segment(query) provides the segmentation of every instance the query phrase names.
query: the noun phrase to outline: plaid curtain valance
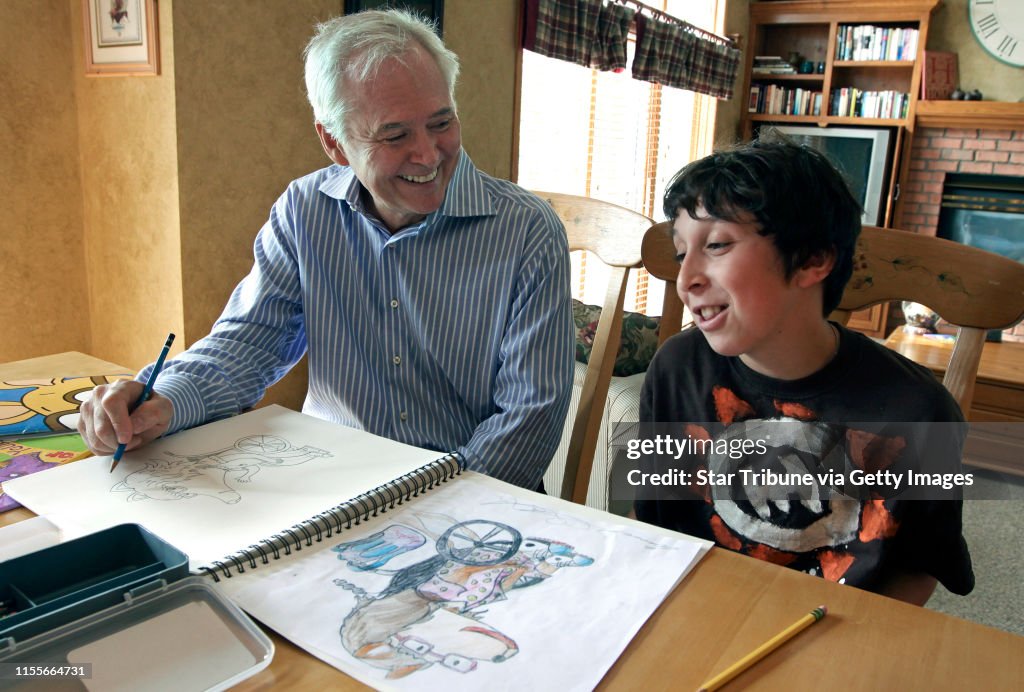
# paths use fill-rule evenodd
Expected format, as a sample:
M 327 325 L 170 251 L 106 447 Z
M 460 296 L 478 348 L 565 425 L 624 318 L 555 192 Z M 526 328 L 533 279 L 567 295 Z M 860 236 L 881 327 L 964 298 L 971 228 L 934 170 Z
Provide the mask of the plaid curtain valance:
M 635 17 L 637 38 L 632 74 L 634 78 L 726 99 L 732 98 L 733 84 L 739 63 L 740 51 L 728 45 L 705 38 L 684 23 L 675 24 L 647 17 L 626 6 L 600 0 L 525 0 L 524 48 L 543 55 L 602 70 L 623 71 L 627 64 L 627 40 L 630 26 Z
M 638 15 L 636 19 L 637 25 L 637 40 L 633 66 L 633 78 L 688 90 L 728 100 L 733 96 L 733 85 L 739 63 L 740 51 L 730 46 L 704 38 L 691 31 L 688 26 L 668 23 Z
M 598 46 L 591 66 L 599 70 L 619 72 L 625 71 L 627 64 L 627 45 L 630 27 L 636 11 L 622 5 L 606 4 L 602 8 L 599 20 Z
M 635 11 L 622 5 L 602 4 L 602 0 L 527 0 L 525 4 L 526 20 L 525 25 L 524 48 L 546 56 L 601 70 L 623 71 L 627 64 L 626 44 L 630 25 Z

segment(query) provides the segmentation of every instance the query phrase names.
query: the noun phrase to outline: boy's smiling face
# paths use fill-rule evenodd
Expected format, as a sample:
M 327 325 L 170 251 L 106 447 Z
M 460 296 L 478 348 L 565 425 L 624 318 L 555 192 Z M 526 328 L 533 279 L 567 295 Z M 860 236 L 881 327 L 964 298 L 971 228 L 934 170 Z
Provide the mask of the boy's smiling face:
M 768 376 L 785 377 L 791 374 L 795 354 L 801 351 L 807 339 L 821 333 L 821 290 L 807 290 L 821 283 L 820 268 L 798 268 L 790 278 L 786 279 L 782 258 L 771 237 L 760 234 L 758 226 L 751 215 L 741 215 L 736 222 L 709 217 L 701 207 L 695 220 L 684 209 L 677 215 L 673 230 L 673 239 L 680 267 L 676 285 L 679 296 L 692 313 L 696 324 L 716 352 L 725 356 L 739 356 L 746 365 Z

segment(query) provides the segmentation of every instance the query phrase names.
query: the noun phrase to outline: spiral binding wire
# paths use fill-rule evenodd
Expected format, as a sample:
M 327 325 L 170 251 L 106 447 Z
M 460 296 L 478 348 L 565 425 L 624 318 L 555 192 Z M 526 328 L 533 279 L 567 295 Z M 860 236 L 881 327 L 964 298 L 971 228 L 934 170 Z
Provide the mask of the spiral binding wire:
M 292 550 L 299 551 L 334 535 L 399 505 L 411 497 L 418 497 L 420 493 L 429 491 L 462 472 L 463 462 L 457 453 L 452 453 L 375 488 L 371 489 L 340 505 L 315 515 L 306 521 L 285 529 L 269 538 L 199 569 L 219 582 L 221 577 L 230 578 L 236 573 L 241 574 L 258 566 L 291 554 Z

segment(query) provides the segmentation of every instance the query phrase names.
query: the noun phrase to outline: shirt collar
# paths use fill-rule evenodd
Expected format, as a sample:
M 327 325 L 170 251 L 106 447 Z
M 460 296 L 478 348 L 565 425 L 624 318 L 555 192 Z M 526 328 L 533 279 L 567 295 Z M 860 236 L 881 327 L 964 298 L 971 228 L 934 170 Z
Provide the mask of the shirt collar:
M 331 198 L 346 201 L 352 208 L 360 213 L 365 214 L 360 195 L 362 187 L 351 168 L 352 167 L 335 164 L 329 168 L 323 182 L 319 185 L 319 190 Z
M 484 175 L 477 169 L 463 148 L 460 152 L 460 158 L 452 179 L 449 184 L 445 199 L 440 208 L 435 214 L 442 216 L 461 217 L 492 216 L 496 213 L 493 200 L 485 184 Z
M 441 207 L 426 218 L 427 226 L 435 219 L 441 217 L 461 217 L 492 216 L 496 213 L 493 201 L 485 183 L 484 175 L 474 165 L 466 152 L 460 149 L 459 160 Z M 361 198 L 362 186 L 350 167 L 337 165 L 331 167 L 319 190 L 331 198 L 346 201 L 353 210 L 365 216 L 369 216 Z

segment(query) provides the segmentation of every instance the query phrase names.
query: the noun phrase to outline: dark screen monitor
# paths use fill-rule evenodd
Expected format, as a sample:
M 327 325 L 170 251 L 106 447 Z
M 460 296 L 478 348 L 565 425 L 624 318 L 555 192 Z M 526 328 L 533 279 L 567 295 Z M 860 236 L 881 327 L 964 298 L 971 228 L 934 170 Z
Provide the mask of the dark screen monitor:
M 780 126 L 762 132 L 761 137 L 771 136 L 772 130 L 799 144 L 809 146 L 823 153 L 840 171 L 846 180 L 854 197 L 862 205 L 862 224 L 878 225 L 883 218 L 885 207 L 883 196 L 887 175 L 889 154 L 890 132 L 886 129 L 817 127 L 813 126 Z

